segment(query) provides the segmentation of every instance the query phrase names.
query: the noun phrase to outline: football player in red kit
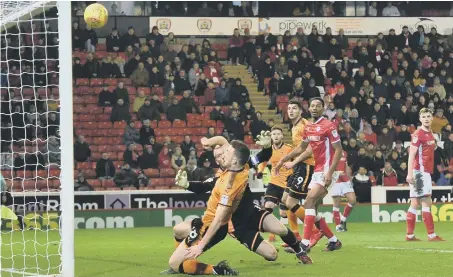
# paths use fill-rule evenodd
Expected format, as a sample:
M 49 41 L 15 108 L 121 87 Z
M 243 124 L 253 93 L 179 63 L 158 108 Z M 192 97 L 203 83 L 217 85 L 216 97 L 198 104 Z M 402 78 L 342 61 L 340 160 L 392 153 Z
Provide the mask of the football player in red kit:
M 420 241 L 414 236 L 414 231 L 417 214 L 417 210 L 421 203 L 422 209 L 422 217 L 428 233 L 428 241 L 442 241 L 444 240 L 435 234 L 433 218 L 431 212 L 432 198 L 431 200 L 432 188 L 432 182 L 431 175 L 434 169 L 434 154 L 437 144 L 431 129 L 431 125 L 433 120 L 433 116 L 432 111 L 426 108 L 422 108 L 419 113 L 419 119 L 422 124 L 412 135 L 411 143 L 408 162 L 408 174 L 406 180 L 409 184 L 410 188 L 410 196 L 411 200 L 407 215 L 407 224 L 406 241 Z
M 316 211 L 319 204 L 327 194 L 329 187 L 337 181 L 339 174 L 336 169 L 341 158 L 343 151 L 339 134 L 334 124 L 322 116 L 324 109 L 324 102 L 322 98 L 316 97 L 309 100 L 309 108 L 313 121 L 307 124 L 304 133 L 302 143 L 280 161 L 284 163 L 294 158 L 299 157 L 295 160 L 303 160 L 309 157 L 312 152 L 315 160 L 315 169 L 308 187 L 309 189 L 304 205 L 305 209 L 304 232 L 302 243 L 304 252 L 308 251 L 310 239 L 312 235 L 312 230 L 315 224 L 329 240 L 328 244 L 325 251 L 333 251 L 341 248 L 342 244 L 331 231 L 326 222 Z M 312 259 L 305 254 L 301 259 L 304 264 L 312 264 Z M 280 169 L 276 167 L 276 172 Z
M 333 213 L 334 221 L 336 225 L 336 231 L 341 232 L 347 231 L 346 221 L 352 210 L 356 202 L 356 197 L 350 177 L 349 172 L 350 170 L 347 163 L 347 155 L 346 151 L 343 151 L 343 154 L 337 167 L 337 171 L 339 171 L 340 175 L 337 181 L 333 186 L 331 190 L 331 193 L 333 201 Z M 340 201 L 343 196 L 347 198 L 348 202 L 345 206 L 344 210 L 342 214 L 340 212 Z

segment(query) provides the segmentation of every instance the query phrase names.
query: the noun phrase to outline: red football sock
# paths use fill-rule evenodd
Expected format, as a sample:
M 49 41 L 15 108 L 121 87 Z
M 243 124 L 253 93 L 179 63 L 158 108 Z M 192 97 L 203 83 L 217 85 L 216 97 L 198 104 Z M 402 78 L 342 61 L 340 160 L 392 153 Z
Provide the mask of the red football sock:
M 412 208 L 409 208 L 408 213 L 407 211 L 407 217 L 406 221 L 407 225 L 407 229 L 406 234 L 409 235 L 413 235 L 414 233 L 415 224 L 416 220 L 416 210 Z
M 308 246 L 309 244 L 310 239 L 312 235 L 312 231 L 315 224 L 316 216 L 316 211 L 313 209 L 306 209 L 305 212 L 306 213 L 304 223 L 304 228 L 303 243 Z
M 338 226 L 338 224 L 339 226 L 341 221 L 340 217 L 340 213 L 339 209 L 334 207 L 333 210 L 333 216 L 335 224 L 336 225 Z
M 423 210 L 422 214 L 423 220 L 427 230 L 428 234 L 429 235 L 430 235 L 436 232 L 434 232 L 434 224 L 432 215 L 429 209 L 424 207 Z M 425 210 L 428 209 L 428 211 Z
M 333 237 L 334 235 L 323 217 L 319 221 L 319 226 L 324 235 L 329 239 Z
M 346 219 L 349 216 L 353 208 L 353 206 L 348 203 L 344 208 L 343 215 Z

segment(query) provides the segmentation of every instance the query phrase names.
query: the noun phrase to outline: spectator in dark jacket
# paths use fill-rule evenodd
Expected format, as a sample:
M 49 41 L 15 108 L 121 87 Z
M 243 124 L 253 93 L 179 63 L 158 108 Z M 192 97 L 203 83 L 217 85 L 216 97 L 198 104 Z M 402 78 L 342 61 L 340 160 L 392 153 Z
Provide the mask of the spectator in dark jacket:
M 136 145 L 133 143 L 132 143 L 128 145 L 127 148 L 123 154 L 123 158 L 124 162 L 128 164 L 133 168 L 137 168 L 138 166 L 139 154 L 136 149 Z
M 190 136 L 188 135 L 186 135 L 184 136 L 184 140 L 181 144 L 182 155 L 188 160 L 188 159 L 191 149 L 195 149 L 196 147 L 195 143 L 192 141 Z
M 159 30 L 157 26 L 153 26 L 152 31 L 152 32 L 147 35 L 146 36 L 146 41 L 148 45 L 149 43 L 148 47 L 150 45 L 150 41 L 153 40 L 155 41 L 156 46 L 160 46 L 162 44 L 164 37 L 159 32 Z
M 138 49 L 139 47 L 140 49 L 140 42 L 139 37 L 135 35 L 135 31 L 133 27 L 129 27 L 128 29 L 128 33 L 123 35 L 121 38 L 121 49 L 119 50 L 123 51 L 130 45 Z
M 103 153 L 101 159 L 97 162 L 96 167 L 96 177 L 102 179 L 107 179 L 111 178 L 115 176 L 115 168 L 113 163 L 109 158 L 109 157 L 108 153 Z
M 158 158 L 157 154 L 154 150 L 153 146 L 151 145 L 147 145 L 143 154 L 139 159 L 139 163 L 140 167 L 142 170 L 152 168 L 159 168 Z
M 86 28 L 83 33 L 83 40 L 85 45 L 85 49 L 89 52 L 95 52 L 97 43 L 98 43 L 98 40 L 96 32 L 88 25 L 86 25 Z
M 189 81 L 184 70 L 180 70 L 178 77 L 177 75 L 174 80 L 175 90 L 176 95 L 180 95 L 184 92 L 182 91 L 191 90 L 191 86 Z
M 115 88 L 114 92 L 116 96 L 115 99 L 122 99 L 125 105 L 128 106 L 130 102 L 128 92 L 126 88 L 124 86 L 124 82 L 120 81 L 117 85 L 117 88 Z
M 172 105 L 170 105 L 167 109 L 166 113 L 167 117 L 168 120 L 173 122 L 175 120 L 186 120 L 187 118 L 186 112 L 181 108 L 177 99 L 175 98 L 174 97 Z
M 94 191 L 93 185 L 92 187 L 87 181 L 83 175 L 84 174 L 80 174 L 77 176 L 77 180 L 74 183 L 74 191 Z
M 114 105 L 115 102 L 116 104 L 116 95 L 115 93 L 108 90 L 108 85 L 104 85 L 99 95 L 98 106 L 105 107 L 110 107 Z
M 79 136 L 78 135 L 77 140 L 74 145 L 74 158 L 76 162 L 85 162 L 90 158 L 91 154 L 90 146 L 85 142 L 85 140 L 84 136 Z
M 234 139 L 243 140 L 244 140 L 244 134 L 245 136 L 244 128 L 245 122 L 241 121 L 238 115 L 238 111 L 236 110 L 232 110 L 231 113 L 231 117 L 226 120 L 225 123 L 225 128 L 228 132 L 229 134 L 233 135 Z
M 99 64 L 94 58 L 92 53 L 88 53 L 86 62 L 84 65 L 85 77 L 91 78 L 95 78 L 98 76 L 99 68 Z
M 256 114 L 254 118 L 252 120 L 250 126 L 250 130 L 253 138 L 255 138 L 264 130 L 269 130 L 269 128 L 265 121 L 262 120 L 262 116 L 261 112 L 256 112 Z
M 225 119 L 225 115 L 223 111 L 220 106 L 216 106 L 215 105 L 214 110 L 211 111 L 210 115 L 210 119 L 213 120 L 218 120 L 223 121 Z
M 80 58 L 79 57 L 75 57 L 77 58 L 74 58 L 73 73 L 73 78 L 84 78 L 86 77 L 86 73 L 84 69 L 84 64 L 83 66 L 80 62 Z
M 116 174 L 114 179 L 115 185 L 121 188 L 132 186 L 137 188 L 138 190 L 139 186 L 138 179 L 138 175 L 132 170 L 129 164 L 125 163 L 124 163 L 120 171 Z
M 138 112 L 138 118 L 142 121 L 147 120 L 151 120 L 151 121 L 160 119 L 160 115 L 156 109 L 150 104 L 150 100 L 148 99 L 149 98 L 145 99 L 144 105 L 141 107 L 140 108 Z
M 183 94 L 183 98 L 179 101 L 179 105 L 184 112 L 187 113 L 196 113 L 201 114 L 200 110 L 198 106 L 192 97 L 190 97 L 190 91 L 184 91 Z
M 365 167 L 361 166 L 360 167 L 356 175 L 353 177 L 352 182 L 357 196 L 357 200 L 361 203 L 370 203 L 371 201 L 371 188 L 372 184 L 370 179 L 367 174 L 367 170 Z
M 114 122 L 119 121 L 130 121 L 131 117 L 131 116 L 129 113 L 129 108 L 126 104 L 125 106 L 123 99 L 118 99 L 117 102 L 117 104 L 113 107 L 112 112 L 110 117 L 110 121 Z
M 106 39 L 106 44 L 107 52 L 118 52 L 120 49 L 121 43 L 117 28 L 113 28 L 111 34 L 108 35 Z
M 153 128 L 150 125 L 150 120 L 144 120 L 143 123 L 143 125 L 140 130 L 139 137 L 140 144 L 144 145 L 149 144 L 149 141 L 150 137 L 155 137 L 155 133 Z

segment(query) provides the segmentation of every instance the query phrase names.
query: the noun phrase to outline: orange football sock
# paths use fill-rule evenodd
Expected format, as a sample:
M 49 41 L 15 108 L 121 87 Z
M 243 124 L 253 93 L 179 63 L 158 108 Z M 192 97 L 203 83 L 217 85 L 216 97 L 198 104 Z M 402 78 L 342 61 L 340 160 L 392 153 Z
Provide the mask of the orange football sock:
M 305 217 L 305 208 L 301 206 L 298 204 L 297 204 L 290 210 L 289 214 L 292 213 L 294 213 L 297 217 L 298 218 L 302 221 L 304 221 Z M 289 218 L 289 215 L 288 216 Z
M 294 234 L 299 233 L 298 224 L 298 217 L 293 213 L 294 212 L 288 211 L 287 215 L 289 227 L 291 228 L 289 228 Z
M 183 273 L 193 275 L 213 275 L 214 273 L 213 266 L 211 265 L 205 264 L 200 262 L 196 260 L 188 260 L 183 262 L 179 268 L 180 269 L 180 273 Z

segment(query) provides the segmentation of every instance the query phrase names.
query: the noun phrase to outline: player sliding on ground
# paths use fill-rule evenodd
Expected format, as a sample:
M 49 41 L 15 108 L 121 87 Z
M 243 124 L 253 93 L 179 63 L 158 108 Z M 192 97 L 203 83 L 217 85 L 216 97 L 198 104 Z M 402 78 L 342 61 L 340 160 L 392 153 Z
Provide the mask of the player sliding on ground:
M 288 221 L 290 229 L 295 235 L 298 240 L 301 240 L 298 228 L 297 217 L 293 212 L 288 211 L 288 209 L 282 201 L 283 194 L 287 186 L 287 178 L 293 173 L 293 169 L 282 169 L 279 175 L 275 175 L 275 171 L 271 170 L 271 177 L 264 196 L 265 202 L 264 207 L 272 214 L 275 207 L 279 204 L 280 210 L 280 216 L 284 218 L 288 217 Z M 274 126 L 271 131 L 272 147 L 272 155 L 269 160 L 265 160 L 258 165 L 258 177 L 264 170 L 269 163 L 273 168 L 281 158 L 291 152 L 293 148 L 291 145 L 283 143 L 283 130 L 279 127 Z M 271 234 L 269 237 L 269 242 L 275 241 L 275 235 Z M 283 247 L 287 247 L 286 243 Z
M 210 139 L 202 138 L 203 147 L 211 147 L 215 148 L 222 171 L 212 186 L 212 191 L 207 205 L 207 209 L 201 220 L 194 219 L 191 223 L 192 228 L 184 243 L 179 245 L 170 259 L 169 263 L 172 270 L 177 272 L 198 275 L 214 274 L 221 275 L 237 275 L 238 271 L 229 268 L 225 261 L 216 266 L 204 264 L 194 260 L 208 249 L 224 239 L 228 230 L 227 223 L 230 218 L 234 226 L 234 236 L 248 248 L 269 260 L 276 260 L 277 252 L 273 245 L 263 240 L 259 231 L 268 231 L 280 235 L 285 242 L 292 246 L 297 253 L 302 253 L 301 245 L 297 240 L 292 232 L 285 227 L 273 216 L 253 204 L 253 198 L 248 185 L 248 178 L 249 168 L 248 163 L 250 152 L 246 145 L 239 141 L 232 141 L 230 145 L 223 137 L 215 137 Z M 187 181 L 186 174 L 180 172 L 177 181 L 179 186 L 182 182 L 186 187 Z
M 333 216 L 336 227 L 336 231 L 341 232 L 347 231 L 346 221 L 350 214 L 356 202 L 356 197 L 351 180 L 349 176 L 350 169 L 347 163 L 347 155 L 346 151 L 343 151 L 343 154 L 338 164 L 337 171 L 341 173 L 336 183 L 333 184 L 331 191 L 333 202 Z M 341 197 L 345 197 L 349 202 L 345 205 L 343 213 L 340 213 L 340 207 Z
M 305 215 L 305 208 L 300 205 L 300 201 L 307 195 L 308 187 L 314 171 L 314 166 L 315 162 L 312 156 L 311 156 L 305 160 L 298 162 L 289 162 L 290 159 L 284 161 L 291 165 L 286 168 L 293 168 L 293 174 L 288 177 L 287 182 L 287 187 L 283 195 L 282 200 L 286 207 L 302 221 L 304 221 Z M 306 119 L 302 118 L 302 107 L 299 101 L 295 100 L 290 100 L 288 106 L 288 111 L 287 109 L 288 116 L 292 123 L 292 139 L 293 147 L 297 148 L 300 146 L 306 125 L 310 123 Z M 323 235 L 315 226 L 313 226 L 310 244 L 312 247 L 316 245 Z M 274 171 L 274 175 L 280 175 L 279 170 L 283 164 L 281 159 L 275 166 Z M 294 155 L 295 158 L 298 155 Z
M 313 176 L 308 186 L 309 190 L 304 204 L 305 208 L 304 233 L 302 242 L 304 254 L 300 255 L 301 259 L 304 264 L 312 264 L 311 258 L 306 254 L 310 247 L 310 239 L 312 235 L 312 231 L 315 224 L 320 228 L 330 241 L 324 251 L 333 251 L 341 248 L 342 244 L 332 232 L 323 218 L 316 213 L 317 208 L 322 199 L 327 195 L 330 185 L 336 182 L 339 174 L 335 171 L 343 152 L 340 137 L 334 124 L 322 116 L 324 109 L 324 102 L 322 98 L 311 98 L 309 104 L 309 110 L 311 114 L 313 122 L 307 124 L 303 133 L 302 143 L 280 161 L 275 170 L 279 171 L 281 166 L 286 162 L 301 155 L 298 160 L 303 160 L 309 157 L 312 151 L 315 161 L 315 167 Z M 309 146 L 312 148 L 306 151 Z
M 412 135 L 408 161 L 408 174 L 406 180 L 409 184 L 410 188 L 410 206 L 407 213 L 407 224 L 406 241 L 421 241 L 414 234 L 415 225 L 417 214 L 417 210 L 421 203 L 422 209 L 422 217 L 428 233 L 428 241 L 444 241 L 441 237 L 437 236 L 434 230 L 434 224 L 432 215 L 430 210 L 432 203 L 431 195 L 432 193 L 432 183 L 431 174 L 433 174 L 434 164 L 434 154 L 437 144 L 431 129 L 433 118 L 432 111 L 426 108 L 422 108 L 419 113 L 419 119 L 422 124 Z

